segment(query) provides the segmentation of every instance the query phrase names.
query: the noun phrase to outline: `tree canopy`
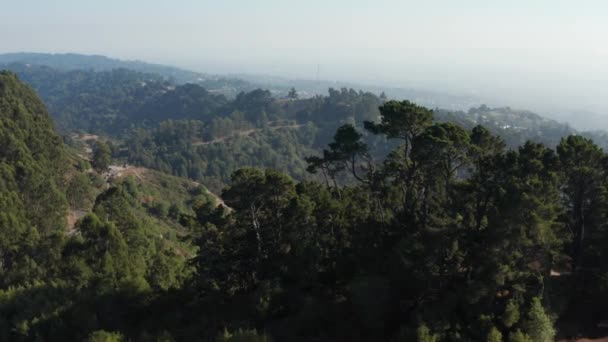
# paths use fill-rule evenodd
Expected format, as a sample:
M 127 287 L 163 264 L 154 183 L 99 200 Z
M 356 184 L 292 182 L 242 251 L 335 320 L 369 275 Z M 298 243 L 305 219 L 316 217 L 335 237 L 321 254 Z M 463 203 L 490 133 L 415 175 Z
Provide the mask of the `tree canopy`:
M 435 118 L 436 111 L 405 101 L 377 101 L 369 93 L 331 89 L 329 97 L 288 101 L 285 108 L 264 90 L 240 94 L 214 127 L 230 126 L 246 132 L 229 138 L 209 131 L 209 122 L 197 120 L 166 121 L 153 128 L 140 128 L 118 149 L 99 142 L 93 152 L 92 168 L 54 132 L 50 116 L 34 92 L 10 73 L 0 72 L 0 312 L 0 340 L 185 341 L 553 341 L 558 338 L 601 332 L 596 325 L 606 319 L 608 256 L 606 153 L 590 139 L 579 135 L 564 136 L 554 149 L 535 140 L 512 148 L 487 126 L 468 126 Z M 100 176 L 112 158 L 146 164 L 166 173 L 133 167 L 130 175 L 103 180 Z M 209 179 L 210 175 L 220 178 L 221 201 L 192 179 Z M 195 87 L 179 90 L 205 101 L 218 98 Z M 276 122 L 289 112 L 294 115 L 289 122 Z M 304 100 L 314 111 L 303 110 L 297 103 Z M 65 220 L 79 213 L 77 220 Z

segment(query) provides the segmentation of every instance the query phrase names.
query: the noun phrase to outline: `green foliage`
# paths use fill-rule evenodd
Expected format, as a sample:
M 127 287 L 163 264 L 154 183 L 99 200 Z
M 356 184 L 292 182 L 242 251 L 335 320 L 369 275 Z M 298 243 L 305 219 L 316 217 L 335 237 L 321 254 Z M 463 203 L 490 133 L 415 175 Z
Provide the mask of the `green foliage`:
M 384 101 L 366 93 L 331 89 L 329 96 L 280 102 L 261 89 L 239 95 L 230 102 L 190 85 L 160 97 L 166 106 L 130 137 L 122 149 L 100 143 L 95 150 L 94 167 L 105 170 L 112 150 L 121 158 L 167 172 L 138 169 L 131 177 L 106 181 L 73 160 L 64 167 L 57 166 L 66 153 L 39 101 L 10 74 L 0 74 L 0 179 L 0 337 L 4 340 L 219 340 L 224 341 L 333 340 L 504 341 L 553 341 L 557 334 L 550 317 L 562 313 L 565 320 L 582 311 L 576 301 L 583 299 L 591 322 L 600 316 L 606 288 L 607 197 L 606 154 L 589 140 L 578 136 L 564 138 L 555 151 L 541 144 L 529 141 L 514 150 L 483 126 L 468 129 L 454 123 L 433 122 L 433 112 L 407 101 L 384 103 L 379 109 L 370 107 Z M 220 201 L 199 183 L 169 174 L 216 181 L 215 187 L 225 185 Z M 66 232 L 64 218 L 68 203 L 72 209 L 91 210 Z M 166 121 L 149 130 L 176 104 L 184 121 Z M 572 265 L 572 275 L 554 276 L 558 261 Z M 563 296 L 569 304 L 558 311 L 553 303 Z M 323 183 L 304 173 L 304 169 L 321 173 Z M 541 294 L 552 306 L 545 309 L 538 298 Z M 293 124 L 293 119 L 311 121 L 307 125 Z M 198 106 L 208 106 L 212 111 L 197 111 Z M 216 108 L 222 116 L 211 118 Z M 329 143 L 321 153 L 319 143 Z
M 240 329 L 234 332 L 230 332 L 226 330 L 221 334 L 220 334 L 216 340 L 218 342 L 270 342 L 273 340 L 265 334 L 260 335 L 254 330 L 244 330 Z
M 519 321 L 520 317 L 520 313 L 518 304 L 512 299 L 507 302 L 507 304 L 505 310 L 502 317 L 502 322 L 507 328 L 511 328 L 513 326 Z
M 113 70 L 98 72 L 87 70 L 79 70 L 61 71 L 42 66 L 29 66 L 18 64 L 10 67 L 20 75 L 23 80 L 34 87 L 47 106 L 61 129 L 66 130 L 82 130 L 88 132 L 107 132 L 113 135 L 124 131 L 131 117 L 136 114 L 147 103 L 161 96 L 170 84 L 157 75 L 139 73 L 131 70 L 117 68 Z
M 159 97 L 143 105 L 131 119 L 135 121 L 140 120 L 144 122 L 158 122 L 170 119 L 173 120 L 197 120 L 206 121 L 210 120 L 212 116 L 216 115 L 227 102 L 226 98 L 221 95 L 215 95 L 210 93 L 199 85 L 191 84 L 184 85 L 175 87 L 172 91 L 166 92 Z
M 255 321 L 273 322 L 273 318 L 286 310 L 293 313 L 285 324 L 297 334 L 307 334 L 296 328 L 300 311 L 293 306 L 289 293 L 305 291 L 307 296 L 322 301 L 346 301 L 350 310 L 338 320 L 327 319 L 337 326 L 341 321 L 358 322 L 358 333 L 376 336 L 385 330 L 390 312 L 399 312 L 410 321 L 432 322 L 443 337 L 500 340 L 503 336 L 496 326 L 505 327 L 505 334 L 520 328 L 519 307 L 530 301 L 533 293 L 544 290 L 543 279 L 538 275 L 549 273 L 552 257 L 559 254 L 563 245 L 562 200 L 559 190 L 558 158 L 553 151 L 539 144 L 527 143 L 516 151 L 506 151 L 502 142 L 480 126 L 469 132 L 454 124 L 429 122 L 429 112 L 417 107 L 389 103 L 379 110 L 401 124 L 398 133 L 388 126 L 368 125 L 372 132 L 400 137 L 403 144 L 390 153 L 383 164 L 367 164 L 368 147 L 353 126 L 341 126 L 322 158 L 310 158 L 310 170 L 321 170 L 327 175 L 338 177 L 341 171 L 366 170 L 367 174 L 358 185 L 345 186 L 304 183 L 297 185 L 273 171 L 242 169 L 234 173 L 231 184 L 221 195 L 234 212 L 219 214 L 205 208 L 197 217 L 203 228 L 197 261 L 200 288 L 223 298 L 248 298 L 256 303 L 263 297 L 263 311 L 256 305 L 249 308 Z M 422 328 L 422 338 L 433 339 L 437 337 Z M 323 330 L 338 337 L 349 333 Z M 400 122 L 399 115 L 414 117 Z M 407 324 L 403 331 L 417 329 Z M 339 304 L 333 304 L 333 310 L 341 310 Z
M 532 299 L 531 306 L 528 313 L 528 318 L 525 324 L 525 331 L 532 341 L 545 342 L 554 341 L 555 335 L 556 333 L 553 326 L 553 323 L 550 318 L 546 313 L 541 303 L 539 298 L 536 297 Z
M 292 100 L 294 100 L 298 99 L 298 94 L 295 88 L 292 87 L 289 91 L 287 95 L 288 98 Z
M 182 283 L 182 279 L 185 267 L 183 259 L 181 258 L 173 252 L 168 251 L 164 251 L 156 254 L 153 259 L 147 271 L 146 278 L 152 287 L 159 289 L 166 290 L 179 287 Z
M 438 337 L 430 331 L 430 329 L 424 324 L 423 324 L 418 327 L 417 332 L 417 342 L 436 342 L 438 341 Z
M 486 341 L 489 342 L 501 342 L 503 341 L 503 337 L 502 333 L 495 327 L 492 327 L 488 334 Z
M 0 224 L 0 273 L 1 279 L 0 286 L 4 288 L 27 280 L 34 281 L 51 271 L 46 263 L 54 263 L 54 251 L 59 246 L 47 245 L 38 250 L 37 245 L 63 229 L 65 222 L 66 201 L 63 192 L 63 172 L 66 168 L 66 160 L 61 139 L 54 133 L 51 121 L 43 105 L 32 90 L 19 82 L 15 75 L 7 72 L 0 72 L 0 147 Z
M 124 337 L 120 333 L 116 332 L 109 332 L 102 330 L 97 331 L 93 332 L 87 337 L 86 341 L 89 342 L 119 342 L 124 341 Z
M 97 187 L 93 182 L 92 175 L 88 175 L 80 172 L 73 175 L 71 179 L 68 182 L 66 190 L 66 197 L 70 208 L 85 210 L 90 208 L 94 201 L 95 193 L 94 188 Z
M 130 163 L 141 165 L 182 177 L 187 177 L 202 182 L 215 191 L 219 191 L 230 179 L 231 173 L 241 167 L 248 166 L 274 168 L 291 174 L 300 179 L 311 178 L 306 172 L 305 156 L 315 152 L 311 145 L 315 142 L 316 128 L 309 126 L 303 127 L 288 125 L 282 127 L 251 129 L 245 130 L 243 135 L 237 132 L 233 135 L 216 137 L 216 132 L 204 133 L 200 122 L 169 121 L 161 124 L 159 128 L 150 132 L 139 131 L 126 142 L 127 149 L 125 157 Z M 204 135 L 210 135 L 220 141 L 195 144 Z M 232 119 L 222 119 L 227 122 Z
M 533 342 L 533 341 L 529 336 L 525 334 L 520 330 L 518 328 L 518 330 L 509 334 L 509 342 Z
M 513 109 L 508 107 L 502 108 L 491 108 L 485 105 L 482 105 L 476 108 L 472 108 L 466 112 L 458 111 L 457 112 L 439 109 L 435 110 L 435 116 L 438 121 L 443 122 L 454 122 L 466 128 L 471 128 L 477 125 L 483 126 L 494 134 L 499 135 L 510 148 L 516 148 L 527 141 L 531 141 L 544 144 L 548 146 L 556 146 L 562 137 L 578 133 L 574 129 L 567 124 L 544 118 L 536 114 L 529 111 Z M 599 138 L 598 134 L 590 132 L 584 134 L 588 134 Z
M 92 165 L 98 172 L 102 172 L 106 171 L 111 163 L 111 159 L 112 155 L 111 150 L 108 144 L 101 141 L 97 141 L 93 150 Z
M 424 107 L 415 104 L 407 100 L 402 102 L 394 101 L 390 101 L 384 104 L 380 109 L 381 117 L 381 122 L 377 124 L 373 122 L 366 122 L 366 128 L 375 134 L 384 134 L 390 139 L 402 139 L 408 141 L 420 134 L 428 126 L 432 123 L 433 117 L 433 112 Z

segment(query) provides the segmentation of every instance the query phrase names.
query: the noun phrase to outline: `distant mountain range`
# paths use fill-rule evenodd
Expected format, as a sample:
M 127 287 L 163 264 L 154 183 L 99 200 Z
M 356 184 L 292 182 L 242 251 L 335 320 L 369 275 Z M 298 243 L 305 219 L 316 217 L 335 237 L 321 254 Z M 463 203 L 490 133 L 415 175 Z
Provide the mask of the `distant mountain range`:
M 166 78 L 172 79 L 179 83 L 197 82 L 201 79 L 211 78 L 211 76 L 170 66 L 148 63 L 140 61 L 128 61 L 115 59 L 100 55 L 88 55 L 69 53 L 56 54 L 19 52 L 20 53 L 12 53 L 0 54 L 0 64 L 6 64 L 17 63 L 48 66 L 60 70 L 82 70 L 107 71 L 121 68 L 133 70 L 145 73 L 152 73 L 160 75 Z
M 297 89 L 301 97 L 312 97 L 318 95 L 325 95 L 328 88 L 350 88 L 372 92 L 378 94 L 385 93 L 388 98 L 401 99 L 408 99 L 431 108 L 443 108 L 453 110 L 464 110 L 481 105 L 483 101 L 473 96 L 463 96 L 407 87 L 386 87 L 348 82 L 321 80 L 292 79 L 263 75 L 234 74 L 230 75 L 217 75 L 192 71 L 171 66 L 149 63 L 141 61 L 128 61 L 106 57 L 101 55 L 89 55 L 70 53 L 57 54 L 20 52 L 0 54 L 0 66 L 6 66 L 10 64 L 41 65 L 64 71 L 77 70 L 83 70 L 106 71 L 123 68 L 140 72 L 159 75 L 177 84 L 196 83 L 212 91 L 221 93 L 229 97 L 233 97 L 241 91 L 250 91 L 256 88 L 262 88 L 267 89 L 277 96 L 283 96 L 293 87 Z
M 36 88 L 51 104 L 66 94 L 75 93 L 73 89 L 68 91 L 67 85 L 80 89 L 84 85 L 105 84 L 112 87 L 119 81 L 116 77 L 133 84 L 155 80 L 163 79 L 167 85 L 160 85 L 159 92 L 164 87 L 172 87 L 190 83 L 199 85 L 213 94 L 221 94 L 232 100 L 241 92 L 249 92 L 257 88 L 268 89 L 273 96 L 279 98 L 284 97 L 292 87 L 296 89 L 300 98 L 311 98 L 317 96 L 326 96 L 329 88 L 339 89 L 344 88 L 362 90 L 379 95 L 383 93 L 389 99 L 407 99 L 430 108 L 435 108 L 436 112 L 453 113 L 455 117 L 510 131 L 522 131 L 521 127 L 526 127 L 521 139 L 529 138 L 532 131 L 546 131 L 547 127 L 573 133 L 578 132 L 570 126 L 548 119 L 527 111 L 507 109 L 493 111 L 490 117 L 472 115 L 472 107 L 474 112 L 485 106 L 482 100 L 473 96 L 461 96 L 420 89 L 400 87 L 386 87 L 335 81 L 292 79 L 263 75 L 236 74 L 232 75 L 216 75 L 198 72 L 165 65 L 149 63 L 137 60 L 122 60 L 100 55 L 88 55 L 72 53 L 63 53 L 57 54 L 20 52 L 0 54 L 0 69 L 8 69 L 17 73 Z M 608 134 L 600 129 L 582 134 L 593 137 L 602 147 L 608 145 Z M 65 75 L 79 71 L 96 72 L 104 74 L 94 78 L 89 74 Z M 58 76 L 67 84 L 62 86 L 51 85 Z M 108 75 L 107 72 L 120 69 L 132 72 Z M 535 128 L 527 127 L 532 116 Z M 83 92 L 91 95 L 90 91 Z M 54 93 L 47 93 L 52 89 Z

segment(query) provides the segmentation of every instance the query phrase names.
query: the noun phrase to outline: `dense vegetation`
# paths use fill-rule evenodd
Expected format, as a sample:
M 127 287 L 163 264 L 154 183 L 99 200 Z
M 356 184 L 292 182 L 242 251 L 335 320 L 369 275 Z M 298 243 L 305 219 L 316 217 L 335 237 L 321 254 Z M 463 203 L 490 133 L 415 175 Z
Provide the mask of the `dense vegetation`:
M 239 168 L 249 166 L 268 167 L 287 172 L 297 180 L 314 179 L 307 175 L 304 157 L 308 155 L 321 155 L 323 147 L 330 141 L 335 130 L 342 124 L 350 123 L 362 130 L 364 120 L 377 120 L 379 106 L 387 100 L 386 96 L 349 89 L 329 89 L 328 95 L 300 98 L 297 89 L 291 89 L 284 98 L 278 98 L 268 91 L 259 89 L 239 93 L 232 97 L 223 96 L 222 85 L 210 80 L 200 81 L 196 84 L 178 85 L 158 74 L 148 74 L 125 69 L 108 70 L 100 61 L 99 72 L 88 70 L 58 70 L 38 65 L 13 64 L 7 65 L 36 89 L 50 109 L 59 129 L 66 134 L 73 131 L 94 133 L 118 139 L 123 145 L 116 157 L 126 162 L 148 167 L 203 182 L 217 192 L 229 182 L 230 174 Z M 516 148 L 529 140 L 555 146 L 563 136 L 578 133 L 567 125 L 543 118 L 533 113 L 505 108 L 489 108 L 481 105 L 466 112 L 435 110 L 437 120 L 457 123 L 467 128 L 480 124 L 502 137 L 510 148 Z M 384 138 L 367 134 L 365 138 L 378 158 L 385 156 L 394 146 Z M 608 139 L 605 134 L 588 132 L 582 134 L 593 139 L 601 146 L 608 146 Z M 85 62 L 93 68 L 96 64 L 83 57 Z M 60 61 L 60 57 L 38 56 Z M 19 56 L 7 56 L 17 61 Z
M 241 90 L 253 87 L 246 81 L 235 79 L 208 75 L 164 65 L 146 63 L 139 61 L 127 61 L 110 58 L 99 55 L 86 55 L 71 53 L 60 54 L 38 53 L 25 53 L 10 53 L 0 54 L 0 64 L 6 65 L 10 68 L 14 67 L 29 66 L 45 66 L 62 71 L 84 70 L 99 71 L 110 71 L 118 69 L 126 69 L 147 74 L 155 74 L 163 78 L 179 84 L 198 82 L 206 86 L 212 86 L 213 89 L 220 88 L 232 88 Z
M 107 183 L 81 159 L 76 157 L 64 146 L 60 137 L 52 130 L 52 123 L 43 105 L 32 90 L 19 82 L 14 74 L 2 72 L 0 76 L 0 197 L 0 327 L 0 340 L 82 340 L 99 327 L 115 319 L 124 298 L 141 298 L 145 294 L 180 287 L 194 270 L 187 261 L 195 253 L 188 231 L 178 222 L 194 216 L 193 209 L 215 202 L 205 189 L 189 181 L 150 172 L 145 179 L 128 178 Z M 107 168 L 108 146 L 100 145 L 95 167 L 101 171 Z M 89 212 L 73 228 L 65 221 L 73 212 Z
M 19 82 L 13 74 L 1 71 L 0 76 L 0 248 L 0 283 L 5 287 L 21 281 L 34 281 L 45 275 L 49 270 L 49 252 L 47 248 L 36 249 L 32 247 L 39 243 L 45 244 L 54 239 L 65 223 L 63 213 L 67 205 L 65 197 L 61 192 L 64 154 L 61 145 L 61 139 L 54 132 L 44 106 L 31 90 Z
M 172 120 L 161 122 L 156 128 L 135 130 L 125 142 L 125 150 L 120 156 L 128 162 L 199 180 L 218 191 L 229 181 L 231 173 L 243 166 L 269 167 L 287 172 L 298 179 L 307 179 L 305 156 L 318 153 L 322 146 L 328 142 L 336 128 L 345 122 L 352 122 L 375 118 L 382 100 L 372 94 L 343 89 L 339 91 L 330 89 L 330 96 L 298 101 L 285 100 L 277 101 L 272 98 L 269 92 L 260 90 L 239 94 L 234 101 L 227 102 L 222 111 L 228 115 L 208 115 L 209 119 L 187 120 Z M 189 106 L 197 109 L 199 114 L 204 106 Z
M 1 66 L 18 74 L 20 78 L 36 90 L 47 105 L 59 128 L 64 132 L 78 130 L 116 136 L 124 135 L 133 125 L 137 125 L 149 115 L 155 120 L 160 116 L 176 118 L 181 116 L 172 112 L 178 108 L 187 117 L 197 115 L 196 111 L 208 112 L 217 108 L 214 102 L 221 104 L 225 95 L 234 96 L 241 90 L 252 90 L 253 86 L 236 81 L 213 78 L 197 80 L 196 85 L 192 84 L 183 85 L 156 73 L 146 73 L 123 68 L 96 71 L 85 69 L 58 70 L 45 65 L 13 63 Z M 209 89 L 214 95 L 209 94 L 205 89 Z M 166 111 L 159 114 L 159 110 Z M 166 105 L 177 106 L 175 108 Z
M 232 101 L 208 94 L 203 88 L 192 85 L 186 90 L 177 90 L 166 94 L 147 110 L 139 122 L 140 126 L 125 139 L 125 150 L 119 157 L 129 162 L 201 181 L 217 192 L 229 182 L 230 174 L 239 168 L 247 166 L 267 167 L 286 172 L 298 180 L 312 179 L 306 174 L 305 155 L 322 155 L 322 149 L 331 139 L 336 129 L 347 122 L 362 130 L 364 122 L 377 120 L 379 113 L 378 108 L 388 99 L 368 92 L 358 92 L 352 89 L 329 89 L 329 96 L 319 96 L 307 99 L 273 99 L 269 92 L 259 90 L 240 94 Z M 516 148 L 529 140 L 555 146 L 563 136 L 576 133 L 569 126 L 545 119 L 533 113 L 505 108 L 494 109 L 483 106 L 464 112 L 435 111 L 439 122 L 455 122 L 467 128 L 482 124 L 492 132 L 501 136 L 510 148 Z M 374 157 L 383 158 L 396 144 L 384 137 L 365 133 L 364 141 L 373 148 Z
M 276 99 L 263 89 L 241 94 L 231 101 L 192 84 L 161 91 L 123 118 L 121 113 L 103 129 L 127 123 L 144 109 L 153 114 L 129 130 L 123 144 L 100 140 L 93 147 L 91 166 L 72 146 L 66 146 L 52 128 L 50 117 L 33 91 L 19 82 L 13 73 L 0 73 L 0 274 L 0 340 L 183 341 L 553 341 L 558 336 L 599 333 L 598 323 L 606 319 L 608 218 L 608 155 L 591 140 L 529 113 L 481 107 L 465 113 L 435 112 L 407 101 L 400 102 L 349 89 L 333 90 L 326 97 Z M 168 174 L 136 168 L 131 175 L 107 179 L 112 158 L 151 167 Z M 199 183 L 167 174 L 212 181 L 215 189 L 224 186 L 221 206 Z M 75 211 L 86 213 L 71 227 L 65 218 Z M 517 124 L 503 121 L 512 113 L 526 119 Z M 129 74 L 124 70 L 97 75 L 102 78 Z M 174 110 L 179 119 L 174 121 L 167 111 Z

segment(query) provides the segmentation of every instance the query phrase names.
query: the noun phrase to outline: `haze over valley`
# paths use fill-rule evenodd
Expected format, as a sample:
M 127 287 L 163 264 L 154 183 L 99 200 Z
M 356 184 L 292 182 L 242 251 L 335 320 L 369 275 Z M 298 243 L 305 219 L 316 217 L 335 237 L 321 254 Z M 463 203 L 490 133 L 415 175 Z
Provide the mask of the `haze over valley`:
M 478 0 L 467 0 L 458 4 L 440 0 L 424 2 L 383 0 L 379 2 L 345 1 L 293 3 L 274 0 L 256 4 L 252 2 L 230 1 L 224 3 L 188 1 L 179 5 L 158 1 L 144 7 L 137 1 L 128 4 L 114 0 L 102 4 L 62 0 L 51 4 L 28 0 L 11 4 L 7 12 L 14 13 L 0 23 L 0 38 L 4 43 L 0 52 L 68 52 L 105 55 L 120 59 L 145 61 L 176 66 L 204 73 L 228 75 L 243 74 L 281 77 L 291 79 L 323 80 L 422 90 L 476 98 L 482 103 L 497 107 L 508 106 L 536 111 L 550 118 L 566 121 L 579 129 L 608 128 L 604 118 L 608 115 L 608 62 L 605 38 L 608 34 L 604 15 L 608 10 L 604 1 L 592 0 L 579 3 L 562 0 L 555 2 L 541 1 L 491 4 Z M 29 26 L 31 21 L 24 18 L 36 18 L 34 26 Z M 132 13 L 137 13 L 137 20 L 133 22 Z

